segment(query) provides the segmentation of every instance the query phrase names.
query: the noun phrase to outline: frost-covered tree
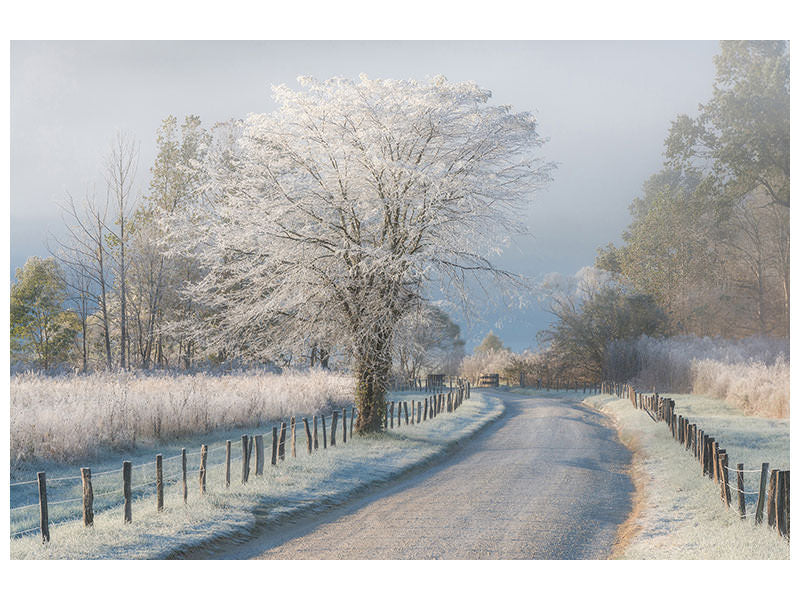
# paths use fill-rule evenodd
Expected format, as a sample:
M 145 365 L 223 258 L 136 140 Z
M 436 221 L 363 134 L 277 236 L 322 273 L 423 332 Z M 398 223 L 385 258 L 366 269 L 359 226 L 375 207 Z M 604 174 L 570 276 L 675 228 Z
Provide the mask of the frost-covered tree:
M 393 341 L 395 368 L 397 374 L 407 380 L 411 380 L 421 377 L 424 371 L 435 373 L 457 374 L 457 370 L 463 358 L 465 342 L 460 338 L 460 327 L 452 321 L 447 313 L 437 306 L 424 304 L 417 310 L 406 315 L 396 328 Z
M 501 339 L 491 330 L 484 338 L 480 344 L 475 349 L 475 353 L 483 353 L 491 351 L 497 351 L 506 350 Z
M 174 256 L 168 259 L 166 255 L 169 237 L 165 229 L 170 217 L 178 208 L 193 204 L 202 185 L 205 174 L 202 163 L 209 137 L 197 116 L 188 115 L 180 127 L 176 118 L 171 115 L 164 119 L 157 135 L 158 154 L 152 167 L 149 191 L 131 218 L 130 251 L 132 259 L 129 269 L 128 310 L 133 331 L 134 345 L 141 367 L 148 368 L 154 363 L 162 367 L 167 363 L 170 346 L 177 346 L 179 359 L 187 366 L 191 358 L 190 350 L 179 336 L 174 340 L 162 333 L 163 321 L 191 310 L 178 292 L 183 281 L 193 278 L 194 257 L 190 255 Z
M 108 202 L 101 204 L 97 203 L 94 195 L 87 193 L 82 202 L 79 204 L 68 194 L 68 203 L 63 210 L 66 233 L 65 238 L 56 241 L 58 247 L 57 254 L 59 262 L 69 275 L 67 279 L 74 293 L 81 297 L 83 306 L 87 311 L 90 307 L 97 311 L 96 318 L 101 328 L 102 336 L 102 352 L 105 358 L 105 367 L 110 370 L 112 366 L 110 291 L 112 287 L 109 263 L 111 262 L 108 244 Z M 84 356 L 88 354 L 87 346 Z
M 543 142 L 533 116 L 489 103 L 491 93 L 472 82 L 453 83 L 440 76 L 427 81 L 371 80 L 364 76 L 359 80 L 301 78 L 299 91 L 284 85 L 273 88 L 278 109 L 270 114 L 255 114 L 228 130 L 230 144 L 213 143 L 209 155 L 210 185 L 203 215 L 198 207 L 185 216 L 186 227 L 175 236 L 200 256 L 207 275 L 197 284 L 187 286 L 187 293 L 215 319 L 194 329 L 210 347 L 277 353 L 308 348 L 313 343 L 347 352 L 352 360 L 359 414 L 356 426 L 362 432 L 381 429 L 396 324 L 423 302 L 433 285 L 465 302 L 469 278 L 486 275 L 506 283 L 511 275 L 495 268 L 489 257 L 500 251 L 512 233 L 525 231 L 518 213 L 537 187 L 547 180 L 552 167 L 534 155 Z

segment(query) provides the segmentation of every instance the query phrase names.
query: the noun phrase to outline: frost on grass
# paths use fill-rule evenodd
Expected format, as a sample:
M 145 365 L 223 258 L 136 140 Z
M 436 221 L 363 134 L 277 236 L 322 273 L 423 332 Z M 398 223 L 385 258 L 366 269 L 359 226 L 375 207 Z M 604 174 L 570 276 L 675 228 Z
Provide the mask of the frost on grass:
M 585 402 L 613 416 L 620 431 L 620 439 L 636 447 L 636 460 L 640 473 L 639 482 L 643 487 L 642 510 L 636 524 L 639 529 L 622 553 L 620 558 L 633 559 L 789 559 L 789 543 L 763 524 L 756 527 L 752 517 L 743 522 L 734 510 L 726 508 L 721 500 L 720 489 L 711 479 L 702 476 L 698 462 L 689 451 L 684 450 L 673 440 L 664 423 L 654 423 L 644 411 L 635 410 L 628 399 L 621 399 L 611 396 L 593 396 Z M 672 396 L 676 403 L 676 412 L 697 423 L 724 445 L 730 456 L 730 464 L 744 462 L 746 468 L 759 468 L 762 461 L 769 461 L 771 468 L 788 468 L 789 429 L 787 420 L 749 417 L 721 400 L 692 396 Z M 758 488 L 758 473 L 748 473 L 745 478 L 745 490 L 753 490 Z M 748 497 L 747 512 L 753 512 L 755 500 L 754 496 Z
M 132 449 L 143 442 L 168 440 L 195 433 L 255 425 L 290 415 L 311 415 L 330 408 L 352 403 L 353 381 L 351 377 L 326 371 L 284 373 L 252 372 L 225 375 L 193 374 L 181 375 L 128 373 L 51 376 L 21 374 L 12 376 L 10 390 L 10 455 L 12 469 L 20 463 L 35 460 L 73 461 L 96 456 L 109 449 Z
M 789 340 L 757 336 L 736 340 L 701 337 L 691 335 L 660 339 L 643 336 L 634 341 L 622 340 L 610 343 L 608 350 L 608 367 L 616 380 L 627 380 L 631 369 L 637 374 L 632 381 L 636 386 L 648 390 L 653 389 L 707 395 L 724 400 L 748 414 L 776 418 L 789 416 Z
M 10 540 L 11 559 L 163 558 L 174 552 L 224 536 L 244 535 L 255 526 L 254 508 L 258 507 L 269 523 L 306 510 L 320 510 L 327 506 L 339 503 L 373 483 L 394 479 L 402 472 L 443 452 L 453 443 L 469 435 L 502 413 L 502 401 L 475 393 L 453 413 L 443 413 L 435 419 L 411 426 L 403 425 L 386 433 L 355 437 L 344 444 L 338 438 L 336 447 L 318 451 L 311 455 L 306 454 L 304 433 L 299 435 L 297 458 L 292 458 L 287 446 L 287 458 L 275 467 L 265 465 L 264 477 L 256 477 L 253 470 L 246 486 L 241 485 L 241 471 L 235 461 L 229 490 L 224 487 L 224 464 L 216 461 L 208 470 L 206 497 L 199 497 L 196 467 L 191 468 L 189 480 L 189 504 L 183 507 L 179 482 L 166 486 L 165 497 L 166 511 L 160 514 L 156 512 L 153 484 L 133 504 L 133 523 L 124 526 L 120 494 L 113 498 L 110 508 L 96 515 L 94 528 L 85 529 L 80 521 L 75 520 L 51 526 L 51 543 L 43 545 L 38 535 Z M 397 394 L 404 399 L 423 399 L 419 395 Z M 266 446 L 272 442 L 265 436 Z

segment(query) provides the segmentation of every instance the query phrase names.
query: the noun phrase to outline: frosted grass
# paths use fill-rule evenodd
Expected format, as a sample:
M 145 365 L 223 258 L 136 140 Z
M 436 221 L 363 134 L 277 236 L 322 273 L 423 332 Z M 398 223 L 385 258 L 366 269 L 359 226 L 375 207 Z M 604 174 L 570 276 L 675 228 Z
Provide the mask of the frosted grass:
M 371 484 L 395 478 L 402 472 L 443 452 L 453 443 L 469 435 L 502 413 L 503 406 L 500 400 L 475 394 L 453 413 L 442 413 L 437 418 L 412 426 L 403 425 L 381 435 L 356 436 L 343 445 L 337 435 L 337 446 L 317 452 L 310 456 L 306 453 L 304 432 L 299 434 L 297 458 L 292 458 L 287 444 L 287 458 L 276 467 L 266 464 L 264 477 L 255 477 L 253 468 L 248 484 L 242 487 L 240 462 L 233 463 L 230 489 L 224 489 L 224 465 L 216 463 L 208 469 L 207 495 L 199 496 L 196 466 L 191 469 L 189 477 L 189 504 L 184 508 L 179 483 L 165 486 L 165 513 L 156 513 L 154 485 L 133 502 L 133 524 L 123 525 L 121 492 L 111 508 L 96 515 L 94 528 L 85 529 L 80 521 L 71 521 L 51 526 L 51 543 L 44 545 L 37 534 L 10 540 L 11 559 L 60 559 L 163 558 L 176 551 L 200 544 L 221 536 L 246 535 L 255 525 L 255 508 L 269 522 L 337 504 Z M 418 395 L 396 393 L 395 398 L 423 398 Z M 265 437 L 265 446 L 271 447 L 271 438 Z
M 654 423 L 644 411 L 635 410 L 628 399 L 605 395 L 587 398 L 584 402 L 612 416 L 619 429 L 621 439 L 635 448 L 636 480 L 643 486 L 644 496 L 636 524 L 639 528 L 621 554 L 623 559 L 789 559 L 789 543 L 763 524 L 756 526 L 752 517 L 743 522 L 734 510 L 726 508 L 721 499 L 719 486 L 701 475 L 699 464 L 690 452 L 684 450 L 676 443 L 663 423 Z M 789 420 L 747 417 L 738 409 L 718 399 L 673 394 L 677 412 L 690 419 L 723 444 L 730 457 L 730 464 L 745 463 L 745 468 L 760 468 L 761 461 L 769 461 L 771 468 L 789 468 Z M 745 490 L 758 489 L 758 474 L 746 474 Z M 748 512 L 753 511 L 753 496 L 748 502 Z
M 12 474 L 19 463 L 44 460 L 66 462 L 101 456 L 109 450 L 132 449 L 152 441 L 165 441 L 196 433 L 256 425 L 291 415 L 309 415 L 352 403 L 353 381 L 350 376 L 326 371 L 289 372 L 281 374 L 257 371 L 226 375 L 192 374 L 141 374 L 133 372 L 105 373 L 86 375 L 43 376 L 34 374 L 12 375 L 10 387 L 10 455 Z
M 608 348 L 608 367 L 616 379 L 625 379 L 630 371 L 636 372 L 633 382 L 638 388 L 707 395 L 724 400 L 748 414 L 777 418 L 789 417 L 790 377 L 789 340 L 757 336 L 736 340 L 691 336 L 652 338 L 644 336 L 632 341 L 624 340 L 611 343 Z
M 745 414 L 779 418 L 788 418 L 790 409 L 790 364 L 781 357 L 774 364 L 756 363 L 739 363 L 733 364 L 710 360 L 694 361 L 691 366 L 692 390 L 695 394 L 701 394 L 723 399 L 742 410 Z

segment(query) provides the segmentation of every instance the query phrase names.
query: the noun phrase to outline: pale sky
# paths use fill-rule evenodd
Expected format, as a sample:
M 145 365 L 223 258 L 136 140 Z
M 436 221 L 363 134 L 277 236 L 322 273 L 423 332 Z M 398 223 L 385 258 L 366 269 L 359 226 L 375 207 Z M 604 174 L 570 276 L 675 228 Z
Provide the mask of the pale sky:
M 500 264 L 534 278 L 552 272 L 571 274 L 593 262 L 596 249 L 618 238 L 630 219 L 627 208 L 646 178 L 661 168 L 663 143 L 671 122 L 679 113 L 693 113 L 710 95 L 714 72 L 712 58 L 718 51 L 718 42 L 11 42 L 11 275 L 31 254 L 46 255 L 46 236 L 62 232 L 58 205 L 69 193 L 79 198 L 92 183 L 103 190 L 100 163 L 116 130 L 130 131 L 141 143 L 138 190 L 145 191 L 155 154 L 155 132 L 164 116 L 198 114 L 207 127 L 219 121 L 274 109 L 269 86 L 281 83 L 295 84 L 297 75 L 357 77 L 362 72 L 372 77 L 422 79 L 439 73 L 454 81 L 471 79 L 493 92 L 493 101 L 537 114 L 541 133 L 551 139 L 541 150 L 546 159 L 559 163 L 553 183 L 535 197 L 526 219 L 533 235 L 505 254 Z M 528 308 L 490 315 L 485 323 L 462 324 L 469 349 L 491 328 L 516 351 L 535 344 L 535 335 L 551 318 L 539 308 Z

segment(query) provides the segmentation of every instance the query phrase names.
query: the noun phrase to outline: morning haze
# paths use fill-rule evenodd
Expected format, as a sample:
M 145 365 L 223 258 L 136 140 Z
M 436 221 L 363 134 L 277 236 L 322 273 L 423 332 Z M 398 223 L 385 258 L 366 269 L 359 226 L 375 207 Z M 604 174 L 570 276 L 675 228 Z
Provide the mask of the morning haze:
M 356 79 L 361 72 L 373 78 L 421 79 L 441 73 L 452 81 L 472 80 L 492 91 L 494 102 L 511 105 L 515 111 L 534 111 L 542 135 L 549 138 L 540 155 L 559 164 L 551 184 L 537 195 L 526 217 L 533 237 L 517 239 L 500 261 L 503 266 L 534 278 L 553 272 L 570 274 L 593 262 L 596 248 L 616 239 L 629 220 L 628 205 L 640 191 L 643 181 L 661 168 L 663 142 L 672 121 L 679 113 L 695 114 L 698 103 L 708 100 L 714 73 L 712 58 L 719 50 L 718 42 L 693 42 L 13 42 L 11 52 L 11 274 L 31 255 L 47 255 L 46 236 L 63 232 L 58 206 L 68 193 L 80 198 L 91 185 L 103 194 L 100 163 L 116 130 L 128 131 L 141 143 L 136 189 L 145 193 L 156 152 L 155 133 L 165 116 L 199 115 L 204 125 L 274 109 L 270 86 L 285 83 L 296 87 L 295 78 L 303 73 L 323 80 L 336 75 Z M 477 343 L 491 326 L 514 351 L 534 345 L 536 333 L 552 319 L 538 307 L 485 315 L 486 322 L 464 324 L 468 348 Z

